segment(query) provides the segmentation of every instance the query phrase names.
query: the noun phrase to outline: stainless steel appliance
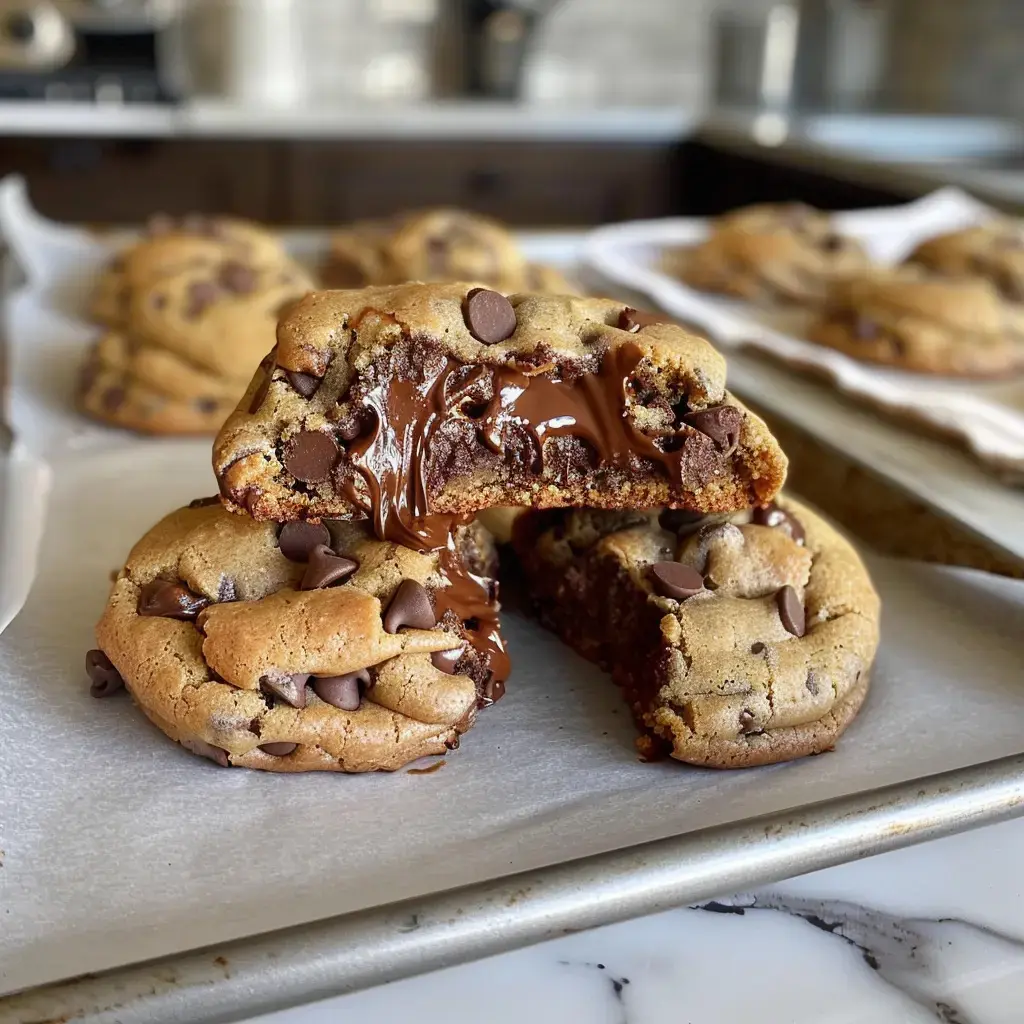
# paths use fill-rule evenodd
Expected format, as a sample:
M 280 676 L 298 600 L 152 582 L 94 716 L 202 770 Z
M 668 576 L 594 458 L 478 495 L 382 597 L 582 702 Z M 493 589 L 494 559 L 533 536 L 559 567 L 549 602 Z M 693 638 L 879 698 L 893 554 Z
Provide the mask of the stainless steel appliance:
M 107 102 L 119 103 L 172 101 L 177 93 L 175 78 L 163 49 L 163 37 L 179 16 L 179 0 L 0 0 L 0 100 Z

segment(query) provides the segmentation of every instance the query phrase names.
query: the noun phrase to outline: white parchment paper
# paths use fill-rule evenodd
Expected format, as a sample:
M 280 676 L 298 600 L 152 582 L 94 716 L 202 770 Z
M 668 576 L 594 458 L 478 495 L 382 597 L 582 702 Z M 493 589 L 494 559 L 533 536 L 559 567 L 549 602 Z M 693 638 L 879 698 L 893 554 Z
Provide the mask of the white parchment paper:
M 507 692 L 433 774 L 281 776 L 217 768 L 168 742 L 123 697 L 100 701 L 90 698 L 83 663 L 109 584 L 133 542 L 166 511 L 214 490 L 207 441 L 149 441 L 87 424 L 70 409 L 73 379 L 91 331 L 76 317 L 70 283 L 95 271 L 95 257 L 79 252 L 60 275 L 46 264 L 47 284 L 18 298 L 15 397 L 18 424 L 53 468 L 53 492 L 33 499 L 41 537 L 39 571 L 25 608 L 0 639 L 0 993 L 299 923 L 881 785 L 1021 751 L 1024 696 L 1020 636 L 1024 634 L 1024 584 L 963 571 L 872 560 L 871 567 L 885 600 L 884 640 L 867 706 L 834 753 L 779 767 L 727 773 L 636 760 L 630 716 L 608 678 L 513 611 L 504 616 L 515 668 Z
M 803 339 L 811 317 L 807 313 L 767 311 L 750 304 L 696 291 L 659 269 L 665 249 L 693 245 L 706 236 L 709 227 L 704 219 L 682 218 L 613 224 L 591 233 L 584 246 L 584 256 L 595 269 L 611 280 L 647 295 L 667 312 L 703 327 L 720 346 L 755 348 L 797 368 L 814 371 L 833 381 L 842 392 L 925 424 L 961 441 L 978 459 L 1017 480 L 1024 479 L 1024 376 L 997 382 L 959 381 L 932 377 L 861 363 L 843 354 Z M 836 214 L 835 221 L 840 231 L 860 239 L 874 259 L 884 264 L 899 262 L 923 239 L 992 218 L 994 211 L 959 190 L 948 188 L 906 205 Z

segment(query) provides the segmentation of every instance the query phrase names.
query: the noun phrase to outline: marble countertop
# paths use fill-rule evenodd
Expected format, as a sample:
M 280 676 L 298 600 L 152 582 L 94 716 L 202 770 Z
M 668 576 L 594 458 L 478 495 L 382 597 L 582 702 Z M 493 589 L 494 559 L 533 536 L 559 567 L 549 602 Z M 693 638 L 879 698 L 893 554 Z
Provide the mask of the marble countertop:
M 1024 850 L 1024 818 L 795 878 L 752 893 L 732 896 L 604 928 L 304 1007 L 256 1018 L 259 1024 L 372 1024 L 414 1019 L 419 1024 L 675 1024 L 714 1024 L 752 1019 L 761 1024 L 890 1024 L 1016 1024 L 1024 1019 L 1024 896 L 1021 867 Z

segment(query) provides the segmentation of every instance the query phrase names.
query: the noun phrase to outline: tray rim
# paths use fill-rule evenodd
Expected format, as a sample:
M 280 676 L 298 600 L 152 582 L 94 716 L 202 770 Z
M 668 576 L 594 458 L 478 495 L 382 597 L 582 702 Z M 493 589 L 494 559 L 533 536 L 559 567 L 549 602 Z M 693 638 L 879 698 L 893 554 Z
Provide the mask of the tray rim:
M 553 866 L 116 969 L 50 984 L 0 997 L 0 1024 L 57 1022 L 91 1024 L 158 1024 L 187 1020 L 195 1024 L 218 1024 L 285 1009 L 470 961 L 575 932 L 679 906 L 1024 815 L 1024 757 L 1023 753 L 839 798 L 634 846 Z M 765 852 L 753 869 L 744 851 L 755 841 Z

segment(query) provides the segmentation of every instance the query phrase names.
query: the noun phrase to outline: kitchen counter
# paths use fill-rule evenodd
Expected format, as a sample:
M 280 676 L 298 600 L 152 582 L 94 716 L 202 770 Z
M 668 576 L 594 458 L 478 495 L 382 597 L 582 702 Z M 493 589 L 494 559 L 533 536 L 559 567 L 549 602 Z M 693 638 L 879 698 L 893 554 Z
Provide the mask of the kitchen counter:
M 753 894 L 714 901 L 600 929 L 305 1007 L 257 1018 L 259 1024 L 373 1024 L 414 1019 L 420 1024 L 521 1024 L 693 1024 L 727 1024 L 750 1017 L 760 1024 L 935 1024 L 1012 1024 L 1024 1015 L 1024 895 L 1020 882 L 1020 856 L 1024 846 L 1024 820 L 1016 820 L 789 880 Z
M 769 162 L 797 168 L 912 198 L 946 185 L 957 185 L 995 206 L 1012 211 L 1024 211 L 1024 126 L 1000 119 L 895 115 L 826 115 L 786 118 L 777 114 L 720 111 L 703 120 L 695 138 L 711 146 Z
M 197 100 L 179 107 L 136 105 L 0 102 L 0 136 L 41 137 L 59 136 L 248 139 L 474 139 L 584 141 L 675 142 L 691 134 L 700 122 L 700 112 L 681 108 L 582 108 L 478 102 L 449 102 L 413 106 L 363 105 L 294 108 L 248 107 L 217 100 Z

